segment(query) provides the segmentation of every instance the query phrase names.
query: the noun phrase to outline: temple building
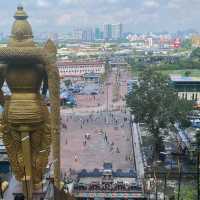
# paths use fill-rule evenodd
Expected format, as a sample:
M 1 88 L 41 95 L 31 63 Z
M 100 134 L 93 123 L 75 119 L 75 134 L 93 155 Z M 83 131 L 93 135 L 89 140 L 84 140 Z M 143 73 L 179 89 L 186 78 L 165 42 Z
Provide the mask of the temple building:
M 175 76 L 171 76 L 171 80 L 172 84 L 177 92 L 179 97 L 187 100 L 191 100 L 194 101 L 199 104 L 200 100 L 200 78 L 194 77 L 189 77 Z
M 93 74 L 100 75 L 105 73 L 105 63 L 101 61 L 82 61 L 78 62 L 74 61 L 62 60 L 57 62 L 57 65 L 59 72 L 61 78 L 68 78 L 68 79 L 77 81 L 78 80 L 83 80 L 85 75 L 86 74 L 95 73 Z
M 141 199 L 145 199 L 144 196 L 143 189 L 137 178 L 136 172 L 132 169 L 128 171 L 123 171 L 119 169 L 115 171 L 113 170 L 112 163 L 104 163 L 103 168 L 104 169 L 94 169 L 92 172 L 88 172 L 88 171 L 84 169 L 80 172 L 79 172 L 77 177 L 77 181 L 74 183 L 72 192 L 76 199 L 135 199 L 133 200 Z

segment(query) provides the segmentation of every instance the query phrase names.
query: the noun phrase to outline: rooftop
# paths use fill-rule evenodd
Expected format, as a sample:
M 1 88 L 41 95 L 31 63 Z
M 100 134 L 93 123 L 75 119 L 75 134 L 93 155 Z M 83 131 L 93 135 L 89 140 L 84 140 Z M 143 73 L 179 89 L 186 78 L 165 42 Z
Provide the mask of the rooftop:
M 95 65 L 104 64 L 104 62 L 100 61 L 78 61 L 80 62 L 65 60 L 67 61 L 63 60 L 61 61 L 57 61 L 57 65 L 59 66 L 64 65 Z
M 173 82 L 199 82 L 200 84 L 200 77 L 191 77 L 179 76 L 175 76 L 171 75 L 170 77 Z

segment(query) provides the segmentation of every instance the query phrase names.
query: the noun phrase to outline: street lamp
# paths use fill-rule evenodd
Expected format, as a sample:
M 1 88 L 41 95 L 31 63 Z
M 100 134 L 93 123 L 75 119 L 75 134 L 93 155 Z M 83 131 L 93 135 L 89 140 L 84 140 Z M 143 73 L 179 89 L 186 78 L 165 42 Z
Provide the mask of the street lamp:
M 108 89 L 109 83 L 107 81 L 106 86 L 106 95 L 107 101 L 106 99 L 107 103 L 107 114 L 108 112 Z
M 200 152 L 200 129 L 197 129 L 196 136 L 196 146 L 197 160 L 197 200 L 200 200 L 200 193 L 199 182 L 200 184 L 199 179 L 199 168 L 200 154 L 199 156 Z
M 199 146 L 198 144 L 197 151 L 197 200 L 199 200 L 200 199 L 200 195 L 199 182 L 199 159 L 200 161 L 199 154 Z
M 0 193 L 1 199 L 3 199 L 3 195 L 2 186 L 2 181 L 3 183 L 1 176 L 0 179 Z

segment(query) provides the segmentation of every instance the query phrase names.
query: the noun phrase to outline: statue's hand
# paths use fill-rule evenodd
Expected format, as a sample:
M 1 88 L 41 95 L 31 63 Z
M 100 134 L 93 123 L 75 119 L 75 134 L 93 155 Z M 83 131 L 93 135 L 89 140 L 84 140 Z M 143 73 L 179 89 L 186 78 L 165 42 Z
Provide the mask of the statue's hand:
M 0 117 L 0 138 L 2 138 L 5 131 L 6 125 L 3 125 L 2 120 L 2 114 Z
M 0 105 L 3 106 L 4 106 L 5 100 L 5 98 L 2 90 L 0 90 Z

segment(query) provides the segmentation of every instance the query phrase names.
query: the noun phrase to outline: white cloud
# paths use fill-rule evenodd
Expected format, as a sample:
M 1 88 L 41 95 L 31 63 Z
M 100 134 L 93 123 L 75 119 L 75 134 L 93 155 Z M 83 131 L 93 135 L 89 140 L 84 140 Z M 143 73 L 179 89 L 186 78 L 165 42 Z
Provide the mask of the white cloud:
M 61 26 L 65 25 L 69 23 L 71 19 L 71 15 L 69 14 L 64 14 L 60 16 L 59 16 L 57 20 L 57 24 L 60 26 Z
M 159 8 L 160 5 L 158 1 L 154 0 L 148 0 L 144 2 L 144 6 L 146 7 L 153 8 Z
M 47 30 L 51 28 L 56 31 L 62 31 L 64 32 L 78 26 L 82 27 L 86 26 L 89 27 L 100 26 L 105 23 L 115 23 L 120 22 L 126 25 L 127 30 L 140 31 L 155 31 L 165 29 L 170 31 L 174 31 L 178 29 L 183 29 L 192 28 L 200 30 L 198 20 L 200 17 L 200 0 L 21 0 L 29 16 L 29 20 L 33 22 L 34 28 L 38 31 Z M 13 21 L 12 17 L 19 0 L 13 0 L 11 5 L 11 0 L 6 1 L 0 0 L 0 30 L 4 31 L 6 29 L 10 31 L 10 27 Z
M 47 0 L 37 0 L 36 3 L 38 7 L 41 7 L 46 8 L 50 6 L 50 2 Z
M 74 5 L 73 4 L 81 3 L 81 1 L 79 0 L 60 0 L 59 4 L 60 3 L 61 4 L 72 5 L 70 4 Z

